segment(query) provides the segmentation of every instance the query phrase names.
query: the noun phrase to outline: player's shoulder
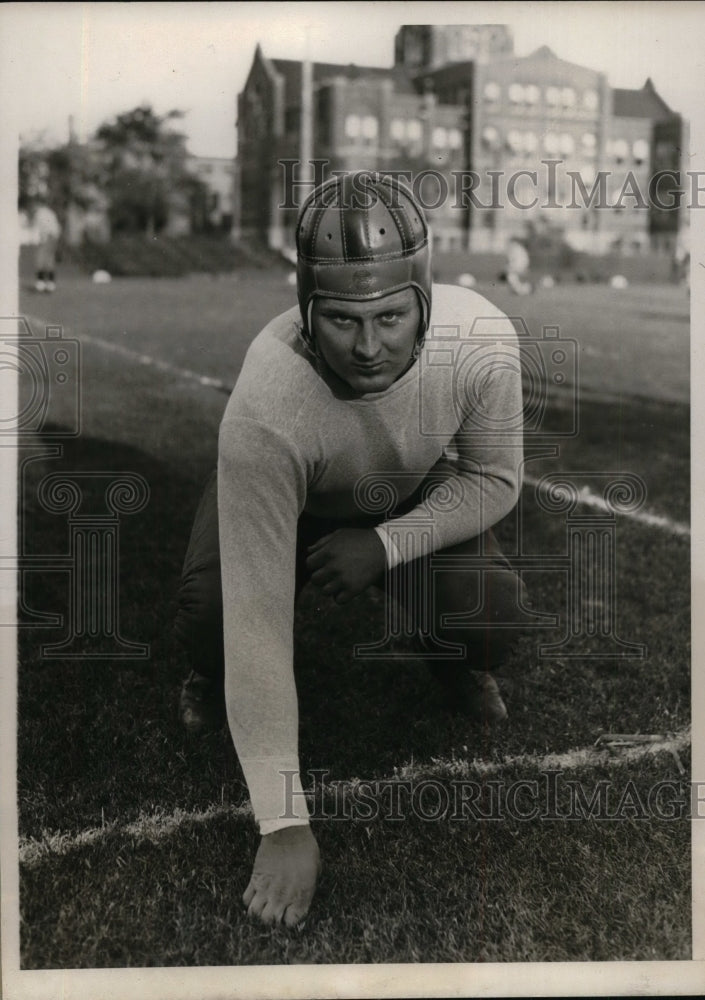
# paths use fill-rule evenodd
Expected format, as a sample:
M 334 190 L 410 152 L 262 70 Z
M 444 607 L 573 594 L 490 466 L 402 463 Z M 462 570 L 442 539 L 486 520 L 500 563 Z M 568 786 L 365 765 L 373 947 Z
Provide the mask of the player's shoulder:
M 432 305 L 429 329 L 427 337 L 432 340 L 439 336 L 444 340 L 449 336 L 448 329 L 457 330 L 456 336 L 461 340 L 481 334 L 493 333 L 511 338 L 514 336 L 514 327 L 507 315 L 484 296 L 473 290 L 454 285 L 434 284 L 432 294 Z
M 441 284 L 434 284 L 432 291 L 432 300 L 431 321 L 442 322 L 445 317 L 452 317 L 464 323 L 483 317 L 502 318 L 506 319 L 506 315 L 484 296 L 474 290 L 455 285 Z
M 228 407 L 229 416 L 235 413 L 266 423 L 288 425 L 295 420 L 303 404 L 308 398 L 315 379 L 312 363 L 299 333 L 300 314 L 297 308 L 292 308 L 274 318 L 258 333 L 249 346 Z

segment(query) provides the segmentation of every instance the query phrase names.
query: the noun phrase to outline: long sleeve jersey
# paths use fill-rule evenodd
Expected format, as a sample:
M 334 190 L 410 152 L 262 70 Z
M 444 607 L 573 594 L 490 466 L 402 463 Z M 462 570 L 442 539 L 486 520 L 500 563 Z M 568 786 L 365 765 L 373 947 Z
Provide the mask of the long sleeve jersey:
M 298 709 L 293 668 L 293 629 L 297 521 L 302 512 L 343 519 L 378 512 L 386 551 L 395 562 L 409 560 L 467 540 L 492 526 L 515 506 L 521 484 L 522 450 L 522 395 L 518 344 L 513 326 L 503 314 L 477 293 L 452 286 L 434 286 L 430 326 L 418 360 L 386 391 L 357 396 L 308 352 L 298 334 L 299 311 L 295 308 L 275 318 L 252 342 L 222 421 L 219 440 L 218 487 L 224 617 L 226 703 L 231 731 L 262 834 L 309 817 L 300 784 L 298 753 Z M 410 497 L 424 482 L 423 501 L 400 517 L 388 516 L 392 507 Z

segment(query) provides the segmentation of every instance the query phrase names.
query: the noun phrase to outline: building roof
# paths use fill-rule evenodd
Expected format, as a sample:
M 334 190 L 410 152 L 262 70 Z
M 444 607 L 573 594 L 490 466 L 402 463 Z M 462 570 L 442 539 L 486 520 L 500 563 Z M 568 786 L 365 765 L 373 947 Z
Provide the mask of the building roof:
M 406 72 L 399 67 L 390 68 L 359 66 L 353 63 L 347 64 L 335 64 L 312 62 L 314 82 L 321 83 L 333 77 L 343 77 L 349 80 L 373 79 L 380 80 L 387 79 L 392 81 L 396 93 L 417 93 Z M 286 98 L 301 95 L 302 62 L 296 60 L 270 59 L 270 65 L 284 78 Z
M 673 112 L 657 92 L 650 78 L 648 78 L 643 87 L 638 89 L 613 88 L 613 112 L 616 117 L 643 118 L 660 121 L 673 116 Z

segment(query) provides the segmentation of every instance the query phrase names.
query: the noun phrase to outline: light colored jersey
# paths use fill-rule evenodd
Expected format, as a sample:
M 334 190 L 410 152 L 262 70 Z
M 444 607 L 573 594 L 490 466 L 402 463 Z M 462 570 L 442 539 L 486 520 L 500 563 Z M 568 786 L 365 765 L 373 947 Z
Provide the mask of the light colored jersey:
M 56 215 L 52 209 L 45 205 L 39 205 L 35 211 L 32 222 L 40 243 L 50 239 L 58 239 L 61 232 L 61 228 Z
M 311 356 L 296 333 L 300 315 L 295 308 L 274 319 L 253 341 L 225 412 L 219 438 L 219 515 L 224 608 L 226 696 L 231 730 L 249 789 L 255 815 L 263 833 L 292 823 L 286 788 L 300 792 L 298 772 L 298 711 L 293 669 L 293 626 L 297 522 L 303 510 L 318 516 L 348 518 L 382 511 L 375 499 L 390 507 L 410 497 L 424 480 L 431 486 L 426 499 L 403 516 L 387 520 L 380 531 L 389 533 L 390 549 L 402 562 L 465 541 L 492 526 L 516 505 L 521 482 L 522 444 L 522 393 L 517 340 L 512 323 L 478 293 L 453 286 L 434 286 L 430 328 L 418 361 L 387 390 L 354 398 L 348 386 Z M 308 815 L 302 795 L 295 798 L 293 813 L 303 823 Z

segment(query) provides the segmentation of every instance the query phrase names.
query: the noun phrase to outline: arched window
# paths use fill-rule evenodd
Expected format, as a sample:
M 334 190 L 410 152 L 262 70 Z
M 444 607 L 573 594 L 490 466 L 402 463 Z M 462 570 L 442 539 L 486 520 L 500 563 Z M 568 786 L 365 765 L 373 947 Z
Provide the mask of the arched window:
M 501 93 L 501 88 L 495 81 L 488 81 L 485 85 L 483 93 L 486 100 L 493 102 L 499 100 Z

